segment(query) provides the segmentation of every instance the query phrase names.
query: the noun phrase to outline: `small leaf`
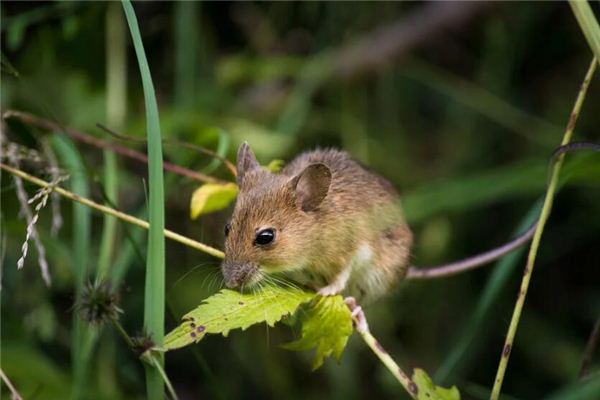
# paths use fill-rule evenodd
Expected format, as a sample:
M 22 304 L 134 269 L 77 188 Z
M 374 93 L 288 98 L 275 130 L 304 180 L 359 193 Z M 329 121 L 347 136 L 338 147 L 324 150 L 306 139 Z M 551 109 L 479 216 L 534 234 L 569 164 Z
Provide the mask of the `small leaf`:
M 274 159 L 267 165 L 265 167 L 268 171 L 274 173 L 278 173 L 283 167 L 286 161 L 278 159 Z
M 353 331 L 351 314 L 342 297 L 338 296 L 333 296 L 319 297 L 316 302 L 308 306 L 308 308 L 300 317 L 302 325 L 302 331 L 300 339 L 284 345 L 285 349 L 300 351 L 316 348 L 316 352 L 312 367 L 314 370 L 320 367 L 323 363 L 325 359 L 333 354 L 338 362 L 347 343 L 348 338 Z
M 233 329 L 240 329 L 244 330 L 250 326 L 258 323 L 265 322 L 271 327 L 282 318 L 295 312 L 299 305 L 312 299 L 316 294 L 302 291 L 297 289 L 283 288 L 272 286 L 265 286 L 255 293 L 249 294 L 244 294 L 234 291 L 225 289 L 205 300 L 202 304 L 182 318 L 184 322 L 165 337 L 162 350 L 166 351 L 176 349 L 201 340 L 207 333 L 228 335 L 229 331 Z
M 226 207 L 236 198 L 238 191 L 238 186 L 233 183 L 221 184 L 207 183 L 202 185 L 197 189 L 193 193 L 190 204 L 190 213 L 192 219 L 196 219 L 200 215 L 220 210 Z
M 455 385 L 450 388 L 444 388 L 434 385 L 432 380 L 424 370 L 416 368 L 413 372 L 412 380 L 416 384 L 418 389 L 417 396 L 417 400 L 460 400 L 460 394 Z

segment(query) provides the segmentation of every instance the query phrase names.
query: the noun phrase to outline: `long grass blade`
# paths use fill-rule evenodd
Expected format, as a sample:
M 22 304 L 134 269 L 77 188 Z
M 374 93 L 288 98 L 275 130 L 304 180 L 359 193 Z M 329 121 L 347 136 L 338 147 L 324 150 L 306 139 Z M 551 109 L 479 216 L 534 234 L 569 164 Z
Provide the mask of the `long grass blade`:
M 165 245 L 163 232 L 164 226 L 164 193 L 162 145 L 158 109 L 154 88 L 135 12 L 129 0 L 123 0 L 122 2 L 137 56 L 143 88 L 146 111 L 149 171 L 149 218 L 150 226 L 148 238 L 145 290 L 144 317 L 144 326 L 157 346 L 162 345 L 164 334 L 165 288 Z M 146 376 L 147 398 L 151 400 L 162 400 L 164 396 L 164 386 L 163 379 L 159 371 L 155 368 L 148 366 L 146 370 Z M 161 355 L 158 355 L 158 363 L 162 365 L 164 361 Z
M 600 60 L 600 26 L 594 15 L 589 3 L 585 0 L 570 0 L 569 3 L 584 35 L 597 60 Z
M 106 32 L 106 80 L 107 84 L 106 105 L 107 123 L 119 131 L 123 130 L 126 115 L 127 89 L 126 31 L 123 16 L 118 4 L 110 3 L 107 8 L 105 28 Z M 111 265 L 117 231 L 116 218 L 105 213 L 99 256 L 97 279 L 101 280 L 107 277 Z M 118 170 L 116 154 L 112 150 L 104 149 L 104 189 L 107 200 L 112 206 L 118 208 Z

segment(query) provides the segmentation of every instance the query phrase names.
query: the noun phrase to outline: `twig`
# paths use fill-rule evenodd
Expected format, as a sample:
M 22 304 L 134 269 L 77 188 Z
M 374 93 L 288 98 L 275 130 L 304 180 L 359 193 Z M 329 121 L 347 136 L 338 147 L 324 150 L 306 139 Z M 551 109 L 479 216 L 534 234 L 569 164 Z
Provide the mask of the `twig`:
M 103 213 L 110 215 L 127 222 L 145 229 L 149 229 L 149 223 L 145 221 L 109 207 L 100 204 L 66 190 L 56 185 L 52 190 L 64 197 L 80 203 Z M 224 258 L 223 252 L 217 249 L 172 231 L 165 229 L 164 236 L 170 239 L 218 258 Z M 49 187 L 52 185 L 47 182 L 18 169 L 9 166 L 0 162 L 0 168 L 8 172 L 32 183 L 42 187 Z
M 554 165 L 538 223 L 530 248 L 519 292 L 501 355 L 499 364 L 490 399 L 495 400 L 499 398 L 500 393 L 508 362 L 513 345 L 515 336 L 531 278 L 542 234 L 552 208 L 553 198 L 558 183 L 558 179 L 564 158 L 564 154 L 561 154 Z M 596 68 L 597 62 L 596 58 L 593 58 L 582 84 L 568 122 L 561 144 L 562 147 L 570 142 L 588 87 Z
M 351 297 L 349 297 L 344 300 L 352 313 L 355 329 L 361 336 L 370 349 L 375 353 L 380 360 L 388 369 L 410 395 L 413 398 L 417 399 L 418 387 L 408 376 L 370 332 L 366 318 L 366 317 L 361 307 L 357 305 L 355 299 Z
M 24 112 L 12 110 L 7 110 L 2 115 L 3 120 L 11 118 L 17 119 L 26 124 L 36 126 L 40 128 L 55 132 L 63 132 L 74 139 L 87 144 L 103 149 L 108 149 L 116 153 L 136 160 L 147 164 L 148 158 L 144 153 L 103 140 L 76 130 L 72 128 L 66 127 L 52 121 Z M 172 163 L 164 162 L 163 164 L 164 170 L 178 174 L 200 182 L 223 183 L 223 181 L 208 175 L 188 169 Z
M 591 333 L 584 351 L 581 364 L 580 371 L 578 375 L 579 379 L 584 379 L 588 374 L 590 365 L 595 351 L 597 347 L 600 335 L 600 318 L 598 318 L 594 325 L 593 329 Z
M 22 396 L 21 396 L 5 374 L 3 370 L 0 367 L 0 376 L 2 380 L 6 385 L 11 393 L 11 399 L 14 400 L 22 400 Z
M 179 146 L 186 148 L 217 159 L 222 162 L 235 178 L 237 175 L 237 171 L 235 166 L 230 161 L 211 150 L 191 143 L 173 139 L 162 139 L 163 144 Z M 147 143 L 146 139 L 123 134 L 116 131 L 98 122 L 96 126 L 100 129 L 120 140 L 127 141 L 134 141 L 142 143 Z

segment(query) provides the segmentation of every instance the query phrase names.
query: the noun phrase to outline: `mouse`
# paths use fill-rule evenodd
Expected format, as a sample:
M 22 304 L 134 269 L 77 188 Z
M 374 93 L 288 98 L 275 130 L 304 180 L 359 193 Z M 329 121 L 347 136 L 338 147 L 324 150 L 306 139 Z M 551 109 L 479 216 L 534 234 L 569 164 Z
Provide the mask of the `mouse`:
M 244 286 L 251 287 L 268 275 L 282 273 L 292 281 L 315 290 L 322 295 L 346 294 L 357 299 L 374 299 L 390 290 L 406 274 L 412 241 L 412 234 L 403 215 L 398 193 L 388 181 L 359 164 L 345 152 L 334 149 L 318 149 L 301 153 L 278 173 L 272 173 L 261 167 L 249 145 L 244 142 L 239 148 L 237 158 L 237 180 L 239 192 L 230 221 L 225 228 L 225 257 L 222 263 L 222 270 L 226 285 L 231 288 Z
M 362 302 L 370 302 L 387 293 L 405 278 L 416 279 L 443 277 L 485 264 L 513 250 L 532 237 L 535 225 L 509 243 L 487 252 L 459 261 L 431 268 L 422 268 L 408 265 L 414 237 L 403 214 L 400 194 L 389 181 L 351 158 L 346 152 L 335 149 L 317 149 L 301 153 L 276 174 L 261 166 L 248 143 L 243 142 L 237 152 L 237 181 L 239 192 L 230 220 L 225 226 L 225 255 L 221 268 L 226 286 L 230 288 L 252 288 L 274 276 L 280 275 L 323 296 L 342 294 Z

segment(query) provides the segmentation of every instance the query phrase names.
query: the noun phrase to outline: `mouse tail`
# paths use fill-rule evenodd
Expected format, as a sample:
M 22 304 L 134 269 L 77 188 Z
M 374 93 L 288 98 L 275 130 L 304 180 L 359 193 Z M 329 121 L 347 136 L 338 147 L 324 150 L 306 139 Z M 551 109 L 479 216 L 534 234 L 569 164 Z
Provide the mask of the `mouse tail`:
M 428 267 L 409 266 L 405 279 L 430 279 L 443 278 L 451 276 L 474 269 L 494 261 L 518 248 L 529 241 L 533 236 L 537 225 L 537 221 L 529 229 L 510 241 L 500 246 L 482 253 L 457 261 L 451 263 Z

